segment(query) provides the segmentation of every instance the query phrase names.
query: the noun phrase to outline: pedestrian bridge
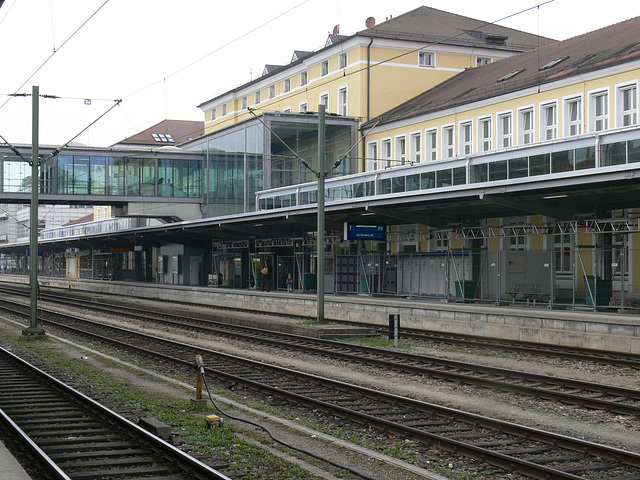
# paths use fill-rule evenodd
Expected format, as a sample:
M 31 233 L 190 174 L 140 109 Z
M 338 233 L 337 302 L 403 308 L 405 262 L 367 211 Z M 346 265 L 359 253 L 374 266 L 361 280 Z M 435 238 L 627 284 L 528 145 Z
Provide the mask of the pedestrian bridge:
M 106 148 L 72 147 L 64 148 L 56 156 L 54 148 L 40 146 L 40 180 L 39 203 L 60 204 L 111 205 L 120 209 L 120 214 L 132 216 L 150 216 L 178 220 L 202 218 L 201 205 L 203 201 L 203 153 L 171 147 L 151 148 Z M 0 169 L 0 203 L 17 203 L 28 204 L 31 200 L 31 166 L 5 145 L 0 147 L 2 165 Z M 17 149 L 24 158 L 31 160 L 31 146 L 18 146 Z

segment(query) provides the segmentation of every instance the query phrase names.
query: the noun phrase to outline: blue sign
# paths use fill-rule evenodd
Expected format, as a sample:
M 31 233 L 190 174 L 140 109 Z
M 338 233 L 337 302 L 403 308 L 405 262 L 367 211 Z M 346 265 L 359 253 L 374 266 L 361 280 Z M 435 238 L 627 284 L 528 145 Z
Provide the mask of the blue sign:
M 386 225 L 382 224 L 370 224 L 346 223 L 345 228 L 345 234 L 346 240 L 369 240 L 386 241 Z

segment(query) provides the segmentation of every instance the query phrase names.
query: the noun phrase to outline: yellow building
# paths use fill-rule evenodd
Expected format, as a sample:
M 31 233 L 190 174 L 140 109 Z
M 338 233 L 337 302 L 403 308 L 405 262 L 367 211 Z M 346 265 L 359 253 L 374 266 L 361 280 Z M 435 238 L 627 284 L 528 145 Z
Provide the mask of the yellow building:
M 611 289 L 637 297 L 640 292 L 640 261 L 637 209 L 640 205 L 635 164 L 640 161 L 640 132 L 638 114 L 640 71 L 640 17 L 596 31 L 465 71 L 365 123 L 360 130 L 366 133 L 366 171 L 401 170 L 410 165 L 426 165 L 418 176 L 399 174 L 389 180 L 389 189 L 377 193 L 404 195 L 410 190 L 433 192 L 435 200 L 421 204 L 424 225 L 402 226 L 395 230 L 398 241 L 394 248 L 401 252 L 408 237 L 402 232 L 413 231 L 414 251 L 470 249 L 508 253 L 501 271 L 496 265 L 496 278 L 485 277 L 485 284 L 501 276 L 501 289 L 520 296 L 534 289 L 545 297 L 562 290 L 582 292 L 588 302 L 601 302 L 593 296 L 597 287 L 611 298 Z M 459 206 L 449 203 L 447 210 L 436 201 L 435 193 L 459 198 Z M 471 281 L 479 281 L 481 266 L 466 277 Z M 411 209 L 408 202 L 402 212 L 406 217 Z
M 295 51 L 289 64 L 283 66 L 267 65 L 261 77 L 202 103 L 199 107 L 205 113 L 205 135 L 252 118 L 249 109 L 261 112 L 302 113 L 318 111 L 318 104 L 324 104 L 329 113 L 368 120 L 467 69 L 495 61 L 551 42 L 553 40 L 426 7 L 421 7 L 350 36 L 330 35 L 324 48 L 316 52 Z

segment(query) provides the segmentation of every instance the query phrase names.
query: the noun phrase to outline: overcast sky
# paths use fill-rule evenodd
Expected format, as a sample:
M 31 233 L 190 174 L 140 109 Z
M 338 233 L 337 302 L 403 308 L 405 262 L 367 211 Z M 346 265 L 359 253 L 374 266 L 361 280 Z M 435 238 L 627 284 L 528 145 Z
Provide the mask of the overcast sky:
M 204 115 L 196 105 L 261 75 L 264 64 L 287 64 L 294 50 L 316 50 L 323 47 L 328 33 L 339 23 L 341 35 L 349 35 L 365 28 L 366 17 L 374 17 L 378 23 L 424 5 L 486 21 L 498 21 L 502 25 L 561 40 L 640 15 L 640 1 L 633 0 L 556 0 L 551 2 L 523 0 L 393 0 L 234 0 L 6 0 L 0 10 L 0 41 L 2 57 L 0 80 L 0 134 L 11 143 L 31 143 L 31 98 L 7 96 L 15 92 L 31 93 L 32 85 L 39 85 L 41 95 L 57 95 L 62 99 L 40 99 L 40 144 L 63 145 L 110 108 L 116 98 L 123 102 L 75 141 L 94 146 L 108 146 L 166 119 L 203 120 Z M 502 19 L 536 5 L 540 7 L 506 19 Z M 85 105 L 84 99 L 91 99 L 91 105 Z

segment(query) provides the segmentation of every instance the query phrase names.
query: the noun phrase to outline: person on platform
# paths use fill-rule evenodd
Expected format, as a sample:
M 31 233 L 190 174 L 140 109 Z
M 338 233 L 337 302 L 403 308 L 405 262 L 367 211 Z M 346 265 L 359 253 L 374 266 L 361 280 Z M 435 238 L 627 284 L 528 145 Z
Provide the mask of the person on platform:
M 293 282 L 292 275 L 290 272 L 287 277 L 286 282 L 287 292 L 289 293 L 293 293 Z
M 264 293 L 264 291 L 270 292 L 271 286 L 272 270 L 270 262 L 268 258 L 267 258 L 263 267 L 261 270 L 262 276 L 262 285 L 261 289 Z

